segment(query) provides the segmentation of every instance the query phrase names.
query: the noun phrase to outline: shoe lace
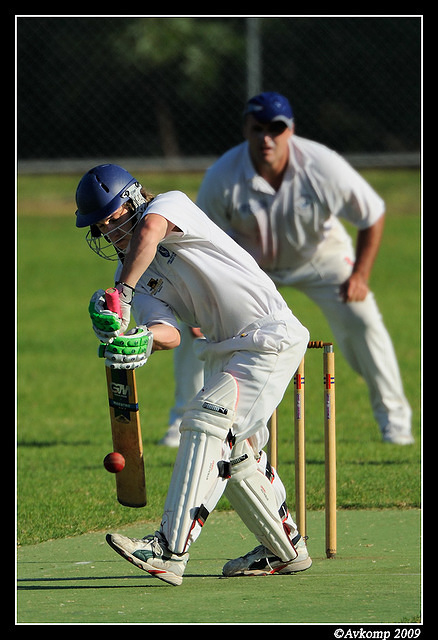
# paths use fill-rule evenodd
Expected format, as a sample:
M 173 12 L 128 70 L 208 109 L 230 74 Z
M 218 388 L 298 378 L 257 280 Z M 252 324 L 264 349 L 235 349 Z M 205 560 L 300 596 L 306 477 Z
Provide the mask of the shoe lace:
M 155 556 L 160 557 L 164 555 L 164 550 L 162 545 L 164 541 L 160 538 L 162 537 L 158 535 L 158 531 L 154 534 L 149 534 L 143 537 L 142 541 L 146 543 L 150 543 L 153 552 Z

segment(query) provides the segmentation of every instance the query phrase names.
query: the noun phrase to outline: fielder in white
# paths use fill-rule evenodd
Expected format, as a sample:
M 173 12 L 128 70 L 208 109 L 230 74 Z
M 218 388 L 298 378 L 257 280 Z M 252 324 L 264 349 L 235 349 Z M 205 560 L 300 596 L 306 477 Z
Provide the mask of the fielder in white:
M 196 202 L 204 212 L 252 255 L 277 286 L 290 285 L 303 292 L 319 306 L 328 321 L 337 342 L 348 363 L 367 383 L 372 409 L 384 441 L 402 445 L 412 443 L 411 410 L 405 395 L 393 345 L 368 283 L 383 231 L 385 203 L 363 178 L 339 155 L 322 145 L 295 135 L 292 110 L 286 97 L 267 91 L 248 100 L 244 114 L 244 142 L 225 153 L 206 173 Z M 179 424 L 179 413 L 202 383 L 202 365 L 193 353 L 191 331 L 182 325 L 182 345 L 175 353 L 176 403 L 170 415 L 171 426 L 161 443 L 177 447 L 179 437 L 174 426 Z M 340 219 L 345 219 L 358 229 L 356 251 Z
M 123 168 L 110 164 L 97 166 L 83 176 L 76 193 L 76 226 L 90 228 L 87 237 L 89 245 L 102 257 L 120 259 L 115 277 L 123 314 L 122 320 L 105 308 L 103 289 L 92 295 L 89 309 L 96 335 L 104 342 L 107 366 L 130 368 L 144 365 L 150 352 L 177 346 L 180 340 L 178 321 L 200 328 L 204 337 L 197 341 L 197 352 L 205 367 L 205 386 L 188 404 L 181 420 L 181 440 L 159 530 L 140 540 L 109 533 L 106 539 L 113 549 L 140 568 L 173 585 L 181 585 L 190 546 L 197 538 L 206 519 L 224 492 L 243 521 L 261 543 L 253 551 L 226 564 L 222 571 L 227 576 L 291 573 L 308 569 L 312 563 L 305 544 L 287 508 L 284 486 L 262 450 L 268 440 L 267 421 L 280 401 L 306 349 L 309 334 L 292 313 L 270 279 L 247 252 L 238 245 L 181 192 L 174 191 L 153 197 Z M 136 349 L 123 347 L 132 333 L 149 338 Z M 123 337 L 130 321 L 131 307 L 137 326 Z

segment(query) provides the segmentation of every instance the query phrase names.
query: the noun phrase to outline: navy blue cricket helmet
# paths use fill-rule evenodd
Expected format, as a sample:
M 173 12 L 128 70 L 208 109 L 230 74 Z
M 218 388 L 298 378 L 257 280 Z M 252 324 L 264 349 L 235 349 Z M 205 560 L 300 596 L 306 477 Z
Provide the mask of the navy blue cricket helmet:
M 109 217 L 123 205 L 129 201 L 133 205 L 130 229 L 124 229 L 124 234 L 131 233 L 140 219 L 146 200 L 142 191 L 142 186 L 126 169 L 114 164 L 103 164 L 90 169 L 80 180 L 76 193 L 76 227 L 90 227 L 85 239 L 91 249 L 101 257 L 108 260 L 114 260 L 123 259 L 125 251 L 120 249 L 112 242 L 110 234 L 102 234 L 96 223 Z M 120 224 L 126 225 L 127 220 Z
M 132 198 L 133 192 L 138 190 L 140 186 L 136 179 L 126 170 L 116 164 L 103 164 L 90 169 L 80 180 L 76 193 L 76 202 L 77 206 L 76 217 L 76 226 L 80 228 L 94 225 L 99 221 L 108 217 L 123 204 Z M 137 189 L 132 189 L 133 185 Z

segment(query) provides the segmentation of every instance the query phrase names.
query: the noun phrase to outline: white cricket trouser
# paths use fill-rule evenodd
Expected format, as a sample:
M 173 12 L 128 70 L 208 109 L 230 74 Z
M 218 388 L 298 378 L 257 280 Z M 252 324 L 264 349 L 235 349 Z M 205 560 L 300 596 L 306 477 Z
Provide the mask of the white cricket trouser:
M 196 339 L 193 335 L 190 328 L 184 323 L 180 323 L 179 327 L 181 335 L 180 345 L 173 351 L 173 355 L 175 386 L 175 399 L 174 404 L 170 411 L 169 420 L 169 424 L 179 423 L 186 407 L 188 402 L 202 389 L 204 382 L 204 363 L 195 355 L 193 346 Z
M 233 429 L 237 442 L 250 438 L 252 446 L 261 450 L 266 444 L 269 438 L 269 432 L 266 425 L 275 408 L 279 405 L 290 382 L 306 350 L 309 333 L 288 309 L 284 314 L 273 317 L 265 317 L 246 327 L 241 335 L 216 343 L 211 343 L 204 339 L 197 339 L 194 344 L 194 352 L 204 364 L 205 381 L 220 371 L 229 372 L 236 380 L 239 387 L 239 395 Z
M 398 432 L 411 433 L 411 409 L 405 396 L 401 377 L 392 341 L 386 328 L 372 292 L 362 302 L 344 303 L 339 293 L 339 286 L 350 277 L 355 258 L 351 241 L 334 236 L 324 243 L 324 251 L 320 251 L 311 261 L 298 270 L 268 273 L 277 286 L 291 286 L 301 291 L 318 305 L 326 317 L 340 350 L 353 370 L 363 377 L 367 385 L 373 414 L 382 432 L 391 424 Z

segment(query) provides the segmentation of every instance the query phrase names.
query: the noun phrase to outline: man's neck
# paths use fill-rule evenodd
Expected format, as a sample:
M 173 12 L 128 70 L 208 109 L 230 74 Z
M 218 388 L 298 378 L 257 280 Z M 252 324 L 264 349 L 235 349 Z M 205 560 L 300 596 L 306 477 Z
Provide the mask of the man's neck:
M 288 166 L 288 157 L 280 163 L 278 163 L 274 166 L 269 164 L 265 164 L 255 168 L 262 178 L 263 177 L 270 186 L 277 191 L 280 189 L 283 179 L 285 173 Z

